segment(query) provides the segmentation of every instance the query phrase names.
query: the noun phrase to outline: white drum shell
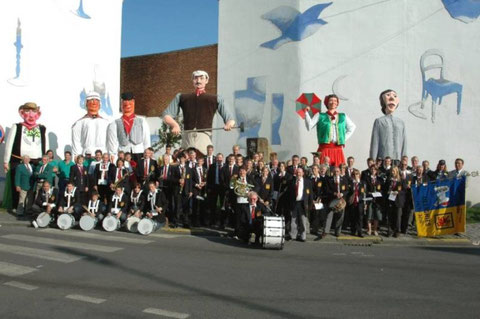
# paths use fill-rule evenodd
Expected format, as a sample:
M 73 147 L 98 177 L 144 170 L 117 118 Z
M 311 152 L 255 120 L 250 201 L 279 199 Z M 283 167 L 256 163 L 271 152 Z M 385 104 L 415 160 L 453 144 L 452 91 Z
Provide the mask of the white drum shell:
M 43 228 L 48 227 L 52 220 L 53 219 L 51 215 L 45 212 L 43 212 L 39 214 L 36 220 L 37 224 L 40 228 Z
M 282 249 L 285 241 L 285 221 L 284 217 L 264 216 L 263 225 L 263 229 L 262 244 L 263 248 Z
M 120 220 L 118 219 L 114 216 L 108 216 L 103 219 L 102 226 L 105 231 L 110 232 L 114 231 L 119 229 L 121 224 Z
M 137 224 L 138 232 L 143 235 L 148 235 L 153 232 L 157 230 L 160 226 L 160 224 L 156 221 L 152 219 L 148 218 L 144 218 Z
M 141 220 L 141 219 L 135 216 L 130 216 L 132 217 L 127 218 L 126 227 L 129 232 L 133 232 L 134 233 L 138 232 L 138 224 Z
M 91 215 L 85 215 L 80 218 L 79 225 L 82 230 L 87 231 L 94 229 L 98 221 L 98 218 L 90 216 Z
M 57 219 L 57 225 L 60 229 L 65 230 L 67 230 L 71 228 L 75 225 L 75 219 L 73 215 L 68 213 L 62 213 Z

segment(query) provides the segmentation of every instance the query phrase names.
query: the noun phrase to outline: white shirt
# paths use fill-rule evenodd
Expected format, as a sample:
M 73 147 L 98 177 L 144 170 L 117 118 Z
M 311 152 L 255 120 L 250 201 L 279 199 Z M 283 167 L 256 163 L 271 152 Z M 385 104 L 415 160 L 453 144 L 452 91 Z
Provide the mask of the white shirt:
M 128 140 L 128 145 L 124 146 L 119 145 L 117 134 L 117 123 L 118 122 L 114 121 L 108 125 L 106 139 L 107 149 L 110 154 L 117 155 L 118 151 L 121 151 L 135 153 L 143 153 L 145 149 L 151 146 L 150 133 L 150 129 L 145 117 L 135 115 L 135 118 L 142 119 L 143 139 L 143 143 L 135 145 Z
M 18 156 L 28 155 L 32 159 L 42 158 L 41 137 L 37 137 L 33 138 L 26 135 L 28 129 L 22 125 L 22 133 L 20 150 L 20 154 L 14 154 Z M 13 146 L 15 139 L 17 128 L 17 124 L 15 124 L 10 128 L 6 142 L 4 157 L 4 163 L 9 163 L 12 152 Z M 48 130 L 45 133 L 45 150 L 49 150 L 48 134 Z
M 298 187 L 296 199 L 296 201 L 301 201 L 303 196 L 303 191 L 304 187 L 303 178 L 299 179 L 297 179 Z
M 352 135 L 356 128 L 356 126 L 350 118 L 345 113 L 346 125 L 345 140 L 348 140 Z M 307 129 L 308 130 L 312 129 L 318 123 L 319 119 L 320 113 L 316 113 L 311 119 L 308 112 L 306 112 L 305 121 Z M 336 127 L 339 113 L 335 114 L 336 120 L 332 122 L 330 135 L 331 137 L 331 142 L 336 143 L 337 141 L 337 131 Z
M 85 116 L 75 122 L 72 127 L 72 150 L 73 156 L 81 154 L 83 155 L 86 149 L 95 150 L 99 149 L 103 152 L 107 151 L 106 145 L 108 120 L 100 117 L 92 118 Z

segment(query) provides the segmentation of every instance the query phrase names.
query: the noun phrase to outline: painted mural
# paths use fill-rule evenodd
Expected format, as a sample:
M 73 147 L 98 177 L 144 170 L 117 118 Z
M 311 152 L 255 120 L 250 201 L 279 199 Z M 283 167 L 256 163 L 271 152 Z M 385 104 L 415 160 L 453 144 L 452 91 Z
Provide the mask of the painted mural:
M 262 15 L 262 18 L 269 21 L 277 27 L 280 31 L 282 33 L 280 37 L 264 43 L 260 46 L 275 50 L 286 43 L 294 41 L 300 41 L 316 33 L 321 26 L 322 26 L 328 23 L 319 17 L 323 10 L 332 4 L 332 2 L 314 5 L 302 13 L 294 8 L 287 6 L 281 6 L 276 8 L 269 12 Z
M 17 20 L 15 42 L 13 43 L 15 47 L 16 64 L 15 65 L 15 76 L 9 79 L 8 78 L 8 83 L 15 86 L 25 86 L 26 84 L 25 80 L 21 77 L 21 52 L 23 48 L 22 39 L 22 32 L 21 21 L 19 17 Z
M 456 19 L 465 23 L 470 23 L 475 21 L 480 15 L 480 1 L 476 0 L 442 0 L 443 3 L 446 9 L 452 18 Z

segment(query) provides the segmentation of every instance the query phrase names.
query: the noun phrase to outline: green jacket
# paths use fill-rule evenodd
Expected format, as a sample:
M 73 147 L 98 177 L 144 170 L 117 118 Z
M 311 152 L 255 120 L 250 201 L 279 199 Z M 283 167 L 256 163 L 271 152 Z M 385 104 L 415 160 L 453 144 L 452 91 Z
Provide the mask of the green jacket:
M 331 120 L 328 114 L 324 113 L 319 113 L 319 119 L 317 125 L 317 138 L 319 144 L 327 144 L 331 142 L 331 135 L 330 137 L 331 129 Z M 346 121 L 346 115 L 343 113 L 338 113 L 337 122 L 337 145 L 345 145 Z
M 48 163 L 44 169 L 42 173 L 40 173 L 40 171 L 43 165 L 41 162 L 39 165 L 37 165 L 34 171 L 34 180 L 35 184 L 41 180 L 48 181 L 53 188 L 54 173 L 53 175 L 53 166 Z
M 27 191 L 31 189 L 33 185 L 33 174 L 27 168 L 25 164 L 19 164 L 16 169 L 15 178 L 15 187 L 19 186 L 21 189 Z

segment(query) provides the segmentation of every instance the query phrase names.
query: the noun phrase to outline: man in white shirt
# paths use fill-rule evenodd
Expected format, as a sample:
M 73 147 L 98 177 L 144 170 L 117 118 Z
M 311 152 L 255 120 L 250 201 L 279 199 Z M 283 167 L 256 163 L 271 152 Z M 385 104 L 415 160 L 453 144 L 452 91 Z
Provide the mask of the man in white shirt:
M 107 128 L 109 123 L 107 119 L 102 118 L 99 114 L 100 106 L 100 95 L 96 92 L 90 92 L 86 98 L 86 102 L 87 114 L 83 117 L 75 122 L 72 127 L 72 150 L 74 158 L 78 155 L 83 155 L 87 149 L 92 150 L 100 150 L 105 153 L 106 149 L 106 142 Z

